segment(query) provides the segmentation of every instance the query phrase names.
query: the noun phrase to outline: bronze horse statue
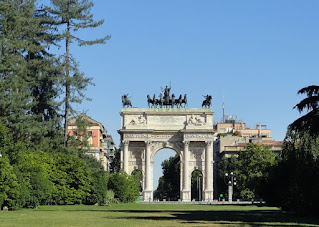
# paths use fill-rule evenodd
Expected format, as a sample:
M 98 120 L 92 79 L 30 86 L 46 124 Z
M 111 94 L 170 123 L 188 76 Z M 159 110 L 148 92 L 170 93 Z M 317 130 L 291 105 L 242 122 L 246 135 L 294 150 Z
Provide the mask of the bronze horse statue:
M 122 102 L 123 108 L 128 107 L 132 107 L 131 101 L 129 100 L 128 95 L 129 94 L 124 94 L 122 97 Z
M 184 99 L 182 101 L 182 105 L 184 102 L 184 109 L 186 107 L 187 103 L 187 96 L 188 95 L 184 94 Z
M 210 108 L 212 103 L 211 104 L 212 99 L 212 96 L 210 95 L 207 95 L 202 97 L 205 97 L 205 99 L 202 104 L 202 109 L 203 107 Z
M 154 96 L 152 100 L 150 97 L 150 95 L 147 95 L 148 108 L 149 107 L 150 108 L 154 106 L 155 106 L 155 101 L 157 100 L 154 100 Z

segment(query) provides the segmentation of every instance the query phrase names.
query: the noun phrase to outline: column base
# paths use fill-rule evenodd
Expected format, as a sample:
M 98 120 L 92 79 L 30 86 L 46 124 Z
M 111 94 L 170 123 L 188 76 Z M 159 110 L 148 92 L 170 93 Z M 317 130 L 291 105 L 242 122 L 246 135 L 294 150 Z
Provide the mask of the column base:
M 181 193 L 181 198 L 183 202 L 190 202 L 191 200 L 191 191 L 189 190 L 182 190 Z
M 144 201 L 147 202 L 152 202 L 153 200 L 153 191 L 151 190 L 145 190 L 143 194 L 144 194 L 143 198 L 144 196 Z
M 204 193 L 204 201 L 208 202 L 213 201 L 213 190 L 205 190 Z

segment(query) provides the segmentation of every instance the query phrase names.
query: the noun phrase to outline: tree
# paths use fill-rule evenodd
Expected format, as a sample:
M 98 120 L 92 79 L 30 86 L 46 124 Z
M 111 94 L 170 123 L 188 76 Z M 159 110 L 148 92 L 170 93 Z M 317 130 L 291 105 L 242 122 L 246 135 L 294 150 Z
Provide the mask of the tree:
M 85 162 L 80 158 L 74 155 L 70 154 L 58 153 L 52 154 L 54 162 L 51 166 L 52 166 L 52 173 L 50 176 L 51 180 L 54 184 L 55 189 L 53 193 L 52 200 L 54 204 L 64 205 L 79 204 L 89 195 L 91 191 L 92 179 L 92 174 L 89 169 Z
M 318 193 L 319 187 L 319 182 L 315 179 L 319 179 L 319 132 L 318 128 L 319 120 L 318 115 L 319 95 L 318 97 L 319 86 L 313 86 L 315 85 L 303 88 L 297 93 L 302 94 L 306 93 L 308 97 L 295 106 L 299 111 L 307 110 L 309 112 L 298 119 L 288 126 L 287 133 L 284 142 L 280 160 L 278 164 L 274 169 L 272 173 L 272 177 L 269 185 L 276 185 L 276 190 L 269 188 L 267 201 L 268 200 L 274 205 L 281 207 L 284 210 L 292 211 L 298 214 L 307 215 L 318 215 L 317 211 L 319 208 L 319 197 Z
M 48 8 L 36 8 L 36 0 L 5 0 L 0 2 L 0 122 L 0 151 L 3 157 L 0 158 L 0 198 L 1 204 L 18 207 L 35 207 L 40 204 L 70 204 L 86 202 L 99 202 L 105 199 L 106 177 L 103 171 L 89 161 L 81 159 L 78 154 L 63 153 L 60 144 L 64 144 L 60 126 L 61 121 L 59 97 L 65 85 L 70 85 L 71 95 L 73 88 L 82 93 L 86 87 L 85 83 L 90 79 L 81 80 L 81 74 L 77 73 L 77 67 L 70 55 L 62 60 L 49 52 L 51 46 L 58 45 L 61 40 L 66 39 L 71 42 L 77 39 L 71 32 L 81 28 L 93 27 L 93 21 L 89 12 L 92 5 L 86 1 L 66 1 L 73 10 L 60 15 L 48 13 Z M 64 18 L 68 19 L 69 27 L 68 32 L 62 33 L 57 32 L 57 26 L 65 24 Z M 72 73 L 70 78 L 65 78 L 65 71 Z M 76 95 L 68 97 L 71 102 L 77 99 Z M 100 41 L 96 41 L 79 43 L 89 45 Z M 79 3 L 80 9 L 74 8 L 74 3 Z M 60 2 L 63 9 L 62 1 L 53 1 L 56 3 Z M 67 65 L 65 59 L 69 60 Z
M 165 199 L 176 200 L 179 198 L 180 190 L 180 158 L 178 154 L 177 153 L 174 157 L 170 157 L 168 160 L 164 160 L 161 165 L 163 170 L 163 176 L 159 178 L 159 182 L 158 187 L 155 193 L 154 192 L 154 197 L 161 199 Z
M 229 158 L 223 157 L 222 159 L 218 161 L 217 166 L 218 169 L 217 174 L 217 181 L 216 185 L 217 185 L 216 191 L 217 189 L 217 194 L 222 194 L 226 196 L 227 192 L 228 189 L 227 184 L 225 177 L 226 172 L 228 174 L 235 171 L 237 168 L 238 170 L 237 163 L 237 158 L 233 156 L 232 156 Z M 237 196 L 238 192 L 237 187 L 234 187 L 234 195 Z
M 133 176 L 135 180 L 137 185 L 138 185 L 139 191 L 140 192 L 144 191 L 143 190 L 142 184 L 143 180 L 143 174 L 141 170 L 137 169 L 133 171 L 131 175 Z
M 243 149 L 238 152 L 238 158 L 236 162 L 236 166 L 237 168 L 234 172 L 236 176 L 237 180 L 237 187 L 240 193 L 240 197 L 246 199 L 257 198 L 261 198 L 261 193 L 263 186 L 263 181 L 269 177 L 269 168 L 275 164 L 276 154 L 272 152 L 268 146 L 263 146 L 256 144 L 250 143 Z
M 20 185 L 19 184 L 16 176 L 14 173 L 13 168 L 10 164 L 9 161 L 5 155 L 3 155 L 0 159 L 0 208 L 2 209 L 3 206 L 7 206 L 10 208 L 14 207 L 15 200 L 16 200 L 19 194 Z
M 89 195 L 87 195 L 83 201 L 84 204 L 94 204 L 98 203 L 100 205 L 104 204 L 106 195 L 107 195 L 107 183 L 108 177 L 107 173 L 103 168 L 101 164 L 94 157 L 90 155 L 82 154 L 81 157 L 84 160 L 88 167 L 90 171 L 92 178 L 91 187 Z
M 63 86 L 65 90 L 64 105 L 64 145 L 67 146 L 68 136 L 67 128 L 69 115 L 73 110 L 70 103 L 81 103 L 85 95 L 83 92 L 87 86 L 91 84 L 91 78 L 86 77 L 79 70 L 75 60 L 72 57 L 70 50 L 70 46 L 72 42 L 77 42 L 79 46 L 98 44 L 104 44 L 111 36 L 107 36 L 99 39 L 88 41 L 83 40 L 76 36 L 76 32 L 81 29 L 92 28 L 98 27 L 104 23 L 104 20 L 94 21 L 92 12 L 90 11 L 94 4 L 88 0 L 51 0 L 52 7 L 47 9 L 56 19 L 56 23 L 63 29 L 60 33 L 59 37 L 61 41 L 64 41 L 65 47 L 65 54 L 62 59 L 63 71 L 65 77 L 64 79 Z
M 319 86 L 313 85 L 311 86 L 305 87 L 299 90 L 297 94 L 305 94 L 308 96 L 307 97 L 297 104 L 294 108 L 296 108 L 300 113 L 306 110 L 308 113 L 294 121 L 289 127 L 291 131 L 308 132 L 312 135 L 318 135 L 319 133 Z
M 75 118 L 76 134 L 73 134 L 73 136 L 69 136 L 69 144 L 73 146 L 71 147 L 76 150 L 76 153 L 81 152 L 79 153 L 83 153 L 90 150 L 91 145 L 88 138 L 93 137 L 89 135 L 88 130 L 89 124 L 87 120 L 87 116 L 85 114 L 81 114 Z M 69 147 L 69 150 L 73 150 L 72 149 Z
M 52 173 L 52 166 L 54 163 L 52 158 L 49 153 L 37 151 L 32 152 L 28 150 L 20 150 L 18 159 L 13 166 L 19 182 L 21 186 L 20 194 L 16 201 L 16 206 L 19 207 L 35 208 L 39 205 L 47 204 L 51 202 L 52 196 L 54 189 L 54 185 L 50 180 Z
M 122 202 L 131 202 L 136 201 L 136 200 L 139 195 L 139 187 L 134 177 L 122 171 L 118 172 L 120 173 L 113 173 L 109 175 L 108 182 L 107 187 L 108 185 L 108 189 L 113 191 L 114 193 L 114 197 L 119 199 Z
M 269 187 L 267 191 L 268 200 L 271 204 L 282 208 L 283 210 L 292 211 L 298 214 L 305 215 L 318 215 L 317 211 L 319 208 L 319 198 L 318 194 L 319 186 L 319 182 L 315 179 L 319 179 L 319 165 L 318 156 L 313 154 L 319 154 L 319 136 L 315 137 L 306 132 L 301 133 L 303 134 L 297 136 L 295 132 L 291 134 L 291 131 L 288 131 L 284 143 L 281 158 L 278 164 L 272 172 L 269 185 L 276 185 L 276 188 Z
M 114 157 L 110 164 L 110 172 L 113 173 L 119 172 L 121 168 L 121 150 L 116 148 L 115 147 L 114 156 Z
M 58 94 L 57 81 L 59 81 L 58 76 L 58 68 L 57 59 L 46 50 L 54 43 L 55 38 L 53 34 L 54 28 L 50 19 L 44 10 L 36 9 L 35 0 L 6 0 L 0 2 L 0 90 L 1 97 L 0 104 L 0 116 L 5 124 L 10 130 L 15 141 L 22 140 L 31 144 L 35 141 L 39 144 L 47 137 L 52 137 L 56 130 L 59 123 L 57 112 L 58 108 L 56 100 Z

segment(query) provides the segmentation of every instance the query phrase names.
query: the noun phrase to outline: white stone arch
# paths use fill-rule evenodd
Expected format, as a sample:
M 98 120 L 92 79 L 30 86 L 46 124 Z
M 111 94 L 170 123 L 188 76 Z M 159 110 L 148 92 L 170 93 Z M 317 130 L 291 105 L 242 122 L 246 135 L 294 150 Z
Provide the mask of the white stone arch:
M 180 157 L 181 161 L 183 157 L 183 151 L 178 149 L 175 143 L 170 143 L 168 144 L 164 142 L 158 142 L 159 144 L 163 144 L 162 146 L 160 145 L 154 146 L 151 156 L 151 160 L 154 160 L 154 157 L 158 151 L 165 149 L 170 149 L 177 153 Z
M 213 200 L 213 148 L 212 143 L 214 138 L 213 119 L 213 112 L 209 109 L 176 109 L 158 109 L 154 108 L 150 109 L 134 108 L 127 108 L 122 110 L 121 114 L 122 118 L 122 128 L 118 131 L 121 136 L 122 145 L 121 162 L 121 167 L 125 172 L 130 173 L 136 168 L 140 169 L 144 174 L 143 187 L 144 201 L 153 201 L 153 168 L 152 163 L 154 156 L 159 150 L 167 148 L 173 150 L 179 154 L 181 162 L 180 185 L 181 191 L 180 193 L 182 201 L 190 202 L 191 196 L 191 175 L 196 165 L 203 172 L 204 196 L 203 200 L 208 201 Z

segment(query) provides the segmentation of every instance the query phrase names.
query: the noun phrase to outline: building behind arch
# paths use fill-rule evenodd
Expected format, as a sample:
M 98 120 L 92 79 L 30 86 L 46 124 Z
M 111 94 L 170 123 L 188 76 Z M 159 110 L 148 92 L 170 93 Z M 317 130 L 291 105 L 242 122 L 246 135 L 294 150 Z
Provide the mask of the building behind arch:
M 100 162 L 104 169 L 104 170 L 109 171 L 110 167 L 110 164 L 114 158 L 114 154 L 115 146 L 112 136 L 107 134 L 107 131 L 103 125 L 103 124 L 89 117 L 85 114 L 81 114 L 80 116 L 74 117 L 69 119 L 68 128 L 68 136 L 74 136 L 76 140 L 80 140 L 81 141 L 85 139 L 87 140 L 88 145 L 86 153 L 93 156 Z M 86 131 L 87 135 L 83 135 L 83 131 L 81 133 L 80 126 L 76 124 L 79 117 L 86 125 Z

